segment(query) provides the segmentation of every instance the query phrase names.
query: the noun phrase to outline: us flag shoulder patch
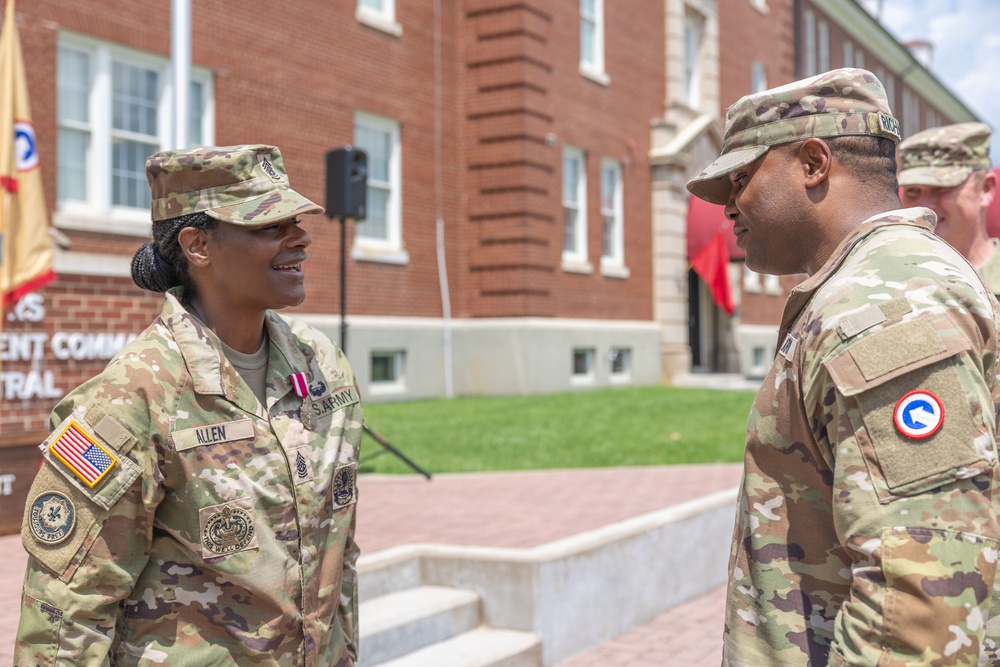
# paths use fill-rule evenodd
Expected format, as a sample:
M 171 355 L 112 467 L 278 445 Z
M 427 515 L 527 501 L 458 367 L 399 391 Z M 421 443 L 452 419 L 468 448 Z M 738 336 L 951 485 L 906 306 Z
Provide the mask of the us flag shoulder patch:
M 48 448 L 52 455 L 64 464 L 88 487 L 93 488 L 108 474 L 117 461 L 116 456 L 89 435 L 76 421 L 71 419 L 60 435 L 50 443 Z

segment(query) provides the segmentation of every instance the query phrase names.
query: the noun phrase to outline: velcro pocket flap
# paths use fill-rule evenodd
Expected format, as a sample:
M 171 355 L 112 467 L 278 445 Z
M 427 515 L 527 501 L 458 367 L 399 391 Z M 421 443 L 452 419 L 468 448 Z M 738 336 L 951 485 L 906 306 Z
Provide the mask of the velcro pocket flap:
M 831 377 L 844 396 L 851 396 L 870 389 L 902 375 L 916 368 L 922 367 L 971 349 L 971 342 L 963 337 L 942 338 L 933 325 L 925 319 L 918 318 L 897 323 L 858 340 L 841 353 L 824 363 Z

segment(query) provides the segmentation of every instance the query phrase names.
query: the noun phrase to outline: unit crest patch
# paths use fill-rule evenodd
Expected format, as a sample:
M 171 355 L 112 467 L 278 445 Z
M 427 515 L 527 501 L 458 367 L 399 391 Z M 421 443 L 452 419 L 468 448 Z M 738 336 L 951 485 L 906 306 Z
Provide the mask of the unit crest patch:
M 346 465 L 338 468 L 334 471 L 333 480 L 333 504 L 338 507 L 344 507 L 355 500 L 356 477 L 354 465 Z
M 31 504 L 28 519 L 31 532 L 38 541 L 47 544 L 56 544 L 63 541 L 72 532 L 76 518 L 75 508 L 71 500 L 62 493 L 54 492 L 46 492 L 37 496 Z

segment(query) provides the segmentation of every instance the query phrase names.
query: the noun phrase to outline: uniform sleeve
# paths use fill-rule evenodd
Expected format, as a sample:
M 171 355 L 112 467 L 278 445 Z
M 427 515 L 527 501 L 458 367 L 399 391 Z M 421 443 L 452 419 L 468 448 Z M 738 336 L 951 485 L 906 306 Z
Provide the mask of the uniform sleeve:
M 29 556 L 24 582 L 20 619 L 16 637 L 14 666 L 43 665 L 107 665 L 121 603 L 130 593 L 149 556 L 153 517 L 158 499 L 156 488 L 148 481 L 153 477 L 135 459 L 137 442 L 120 422 L 98 410 L 76 409 L 61 421 L 41 447 L 45 461 L 30 490 L 22 528 L 22 540 Z
M 994 358 L 942 313 L 899 322 L 851 342 L 816 369 L 812 391 L 818 409 L 812 417 L 818 440 L 827 442 L 834 479 L 831 509 L 841 542 L 852 562 L 841 574 L 852 583 L 850 597 L 836 616 L 829 664 L 903 666 L 935 664 L 977 665 L 993 592 L 998 552 L 998 524 L 993 498 L 998 489 L 992 388 Z
M 344 568 L 341 587 L 341 601 L 338 611 L 348 650 L 353 660 L 357 661 L 358 656 L 359 638 L 357 563 L 360 554 L 360 550 L 355 540 L 356 511 L 352 519 L 344 554 Z

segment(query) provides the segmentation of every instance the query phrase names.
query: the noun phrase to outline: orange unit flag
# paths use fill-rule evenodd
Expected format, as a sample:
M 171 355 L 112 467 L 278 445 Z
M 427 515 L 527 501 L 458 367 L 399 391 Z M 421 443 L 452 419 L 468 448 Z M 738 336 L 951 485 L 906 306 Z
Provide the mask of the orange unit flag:
M 7 0 L 0 42 L 0 291 L 3 308 L 8 308 L 24 295 L 40 288 L 55 278 L 52 266 L 52 249 L 39 164 L 39 156 L 29 103 L 25 71 L 15 19 L 15 0 Z
M 734 313 L 734 305 L 728 275 L 729 253 L 724 230 L 720 230 L 691 258 L 691 265 L 694 270 L 703 280 L 711 293 L 716 304 L 730 315 Z

